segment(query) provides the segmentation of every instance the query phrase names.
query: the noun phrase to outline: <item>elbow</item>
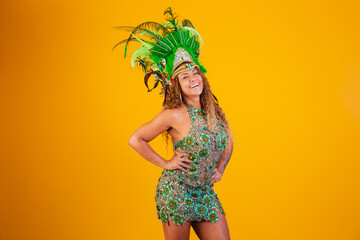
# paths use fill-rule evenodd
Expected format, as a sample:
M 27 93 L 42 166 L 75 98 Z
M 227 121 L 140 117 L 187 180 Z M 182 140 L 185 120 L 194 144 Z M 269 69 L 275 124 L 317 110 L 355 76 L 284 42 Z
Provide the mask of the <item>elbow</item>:
M 135 133 L 133 133 L 128 140 L 128 145 L 129 145 L 133 148 L 135 149 L 137 146 L 143 142 L 146 142 L 142 137 Z
M 135 135 L 133 133 L 133 136 L 132 134 L 128 140 L 128 145 L 134 148 L 135 144 L 136 146 L 137 139 Z

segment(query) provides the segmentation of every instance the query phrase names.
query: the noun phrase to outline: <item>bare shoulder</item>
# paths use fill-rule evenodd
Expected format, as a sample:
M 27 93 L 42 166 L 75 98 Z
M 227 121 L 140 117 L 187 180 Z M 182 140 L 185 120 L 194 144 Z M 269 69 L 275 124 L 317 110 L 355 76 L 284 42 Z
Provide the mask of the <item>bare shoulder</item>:
M 163 109 L 152 119 L 141 126 L 134 132 L 130 138 L 135 139 L 135 138 L 139 139 L 140 138 L 148 142 L 150 141 L 163 132 L 168 130 L 169 132 L 173 132 L 170 130 L 178 128 L 178 122 L 181 121 L 182 117 L 181 107 L 174 109 Z
M 182 122 L 185 116 L 186 112 L 187 111 L 185 106 L 182 105 L 178 107 L 171 109 L 163 109 L 157 116 L 157 117 L 162 118 L 164 122 L 167 122 L 170 128 L 176 128 L 177 124 L 180 122 Z

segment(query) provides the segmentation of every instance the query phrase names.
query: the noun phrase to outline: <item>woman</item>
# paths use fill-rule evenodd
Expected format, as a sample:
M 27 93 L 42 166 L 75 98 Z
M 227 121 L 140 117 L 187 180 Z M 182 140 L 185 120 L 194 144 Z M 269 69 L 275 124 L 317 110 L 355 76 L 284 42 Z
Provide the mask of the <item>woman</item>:
M 191 225 L 200 239 L 231 239 L 223 207 L 213 189 L 213 184 L 221 180 L 226 166 L 231 156 L 233 147 L 232 132 L 224 113 L 220 107 L 210 89 L 209 83 L 204 74 L 207 70 L 198 62 L 200 37 L 193 27 L 189 20 L 184 20 L 182 25 L 176 23 L 170 7 L 163 14 L 171 14 L 167 23 L 154 26 L 157 31 L 163 26 L 170 26 L 164 30 L 152 46 L 143 39 L 136 37 L 134 33 L 141 29 L 140 35 L 145 34 L 144 23 L 132 29 L 135 40 L 140 42 L 144 45 L 135 52 L 132 59 L 140 65 L 146 73 L 145 78 L 146 87 L 150 75 L 154 75 L 156 79 L 154 89 L 160 81 L 163 85 L 163 92 L 165 96 L 163 110 L 150 121 L 138 128 L 129 139 L 129 144 L 145 159 L 164 169 L 158 181 L 155 196 L 157 216 L 162 221 L 165 239 L 189 239 Z M 148 143 L 163 132 L 167 141 L 170 134 L 173 141 L 174 154 L 170 160 L 166 160 L 156 153 Z
M 163 221 L 163 226 L 166 239 L 188 239 L 191 225 L 200 239 L 230 239 L 225 213 L 222 206 L 212 188 L 213 183 L 220 181 L 232 152 L 232 140 L 223 148 L 214 141 L 221 142 L 221 135 L 211 134 L 203 128 L 205 122 L 203 105 L 211 106 L 211 100 L 217 111 L 222 112 L 219 106 L 211 99 L 207 101 L 206 96 L 211 96 L 209 91 L 207 95 L 203 90 L 205 85 L 206 91 L 210 90 L 209 85 L 205 77 L 197 66 L 176 76 L 170 96 L 180 96 L 177 100 L 168 103 L 163 110 L 151 121 L 143 125 L 133 133 L 129 140 L 129 144 L 143 157 L 153 163 L 165 169 L 162 173 L 156 191 L 156 200 L 158 216 Z M 175 151 L 173 157 L 168 161 L 159 156 L 147 143 L 164 131 L 168 131 L 173 140 Z M 200 214 L 206 209 L 209 220 L 197 220 L 203 218 L 204 214 Z M 198 157 L 203 149 L 207 156 L 202 159 Z M 192 219 L 182 223 L 184 227 L 176 225 L 188 218 Z M 219 129 L 226 137 L 226 133 L 220 124 Z M 213 203 L 218 207 L 213 207 L 206 202 Z M 197 139 L 200 145 L 193 144 Z M 181 200 L 175 199 L 179 194 Z M 171 207 L 179 213 L 175 214 Z M 199 208 L 194 208 L 197 203 Z M 172 218 L 169 213 L 174 213 Z

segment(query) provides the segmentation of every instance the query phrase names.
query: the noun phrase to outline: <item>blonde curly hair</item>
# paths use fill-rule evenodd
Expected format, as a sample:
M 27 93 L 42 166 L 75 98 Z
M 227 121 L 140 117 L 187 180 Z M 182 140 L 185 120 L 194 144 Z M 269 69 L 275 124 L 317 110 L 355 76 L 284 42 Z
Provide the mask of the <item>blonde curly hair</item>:
M 206 119 L 208 124 L 211 131 L 215 131 L 215 127 L 216 121 L 223 125 L 229 137 L 229 140 L 234 140 L 234 135 L 229 124 L 224 112 L 217 102 L 214 100 L 210 85 L 205 75 L 197 65 L 195 67 L 202 78 L 203 82 L 203 90 L 200 96 L 200 102 L 202 109 L 205 113 Z M 180 96 L 180 91 L 182 94 L 181 87 L 179 81 L 179 73 L 175 78 L 171 85 L 167 98 L 163 107 L 163 109 L 173 109 L 179 107 L 182 103 Z M 169 138 L 169 132 L 165 130 L 162 134 L 165 139 L 166 143 L 166 150 L 167 150 Z

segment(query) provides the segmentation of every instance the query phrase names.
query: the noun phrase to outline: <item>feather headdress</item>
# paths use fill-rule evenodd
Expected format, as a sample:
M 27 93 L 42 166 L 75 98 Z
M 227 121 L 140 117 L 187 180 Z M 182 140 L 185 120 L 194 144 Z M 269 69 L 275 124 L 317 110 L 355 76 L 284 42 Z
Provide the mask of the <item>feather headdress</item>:
M 131 32 L 128 38 L 117 43 L 112 50 L 120 44 L 125 43 L 124 59 L 126 57 L 128 45 L 133 41 L 141 43 L 141 45 L 133 54 L 131 58 L 131 64 L 133 68 L 136 65 L 142 69 L 145 73 L 144 82 L 149 92 L 156 88 L 160 82 L 164 88 L 160 94 L 165 94 L 165 99 L 163 104 L 165 103 L 169 88 L 174 78 L 180 72 L 176 68 L 184 62 L 190 62 L 189 67 L 197 65 L 203 73 L 207 72 L 198 60 L 203 42 L 200 35 L 195 29 L 192 23 L 186 19 L 182 20 L 181 25 L 177 20 L 177 16 L 174 15 L 170 6 L 164 12 L 166 22 L 160 23 L 150 21 L 142 23 L 135 27 L 125 26 L 118 26 L 113 28 Z M 147 82 L 152 74 L 155 78 L 154 86 L 150 89 Z

